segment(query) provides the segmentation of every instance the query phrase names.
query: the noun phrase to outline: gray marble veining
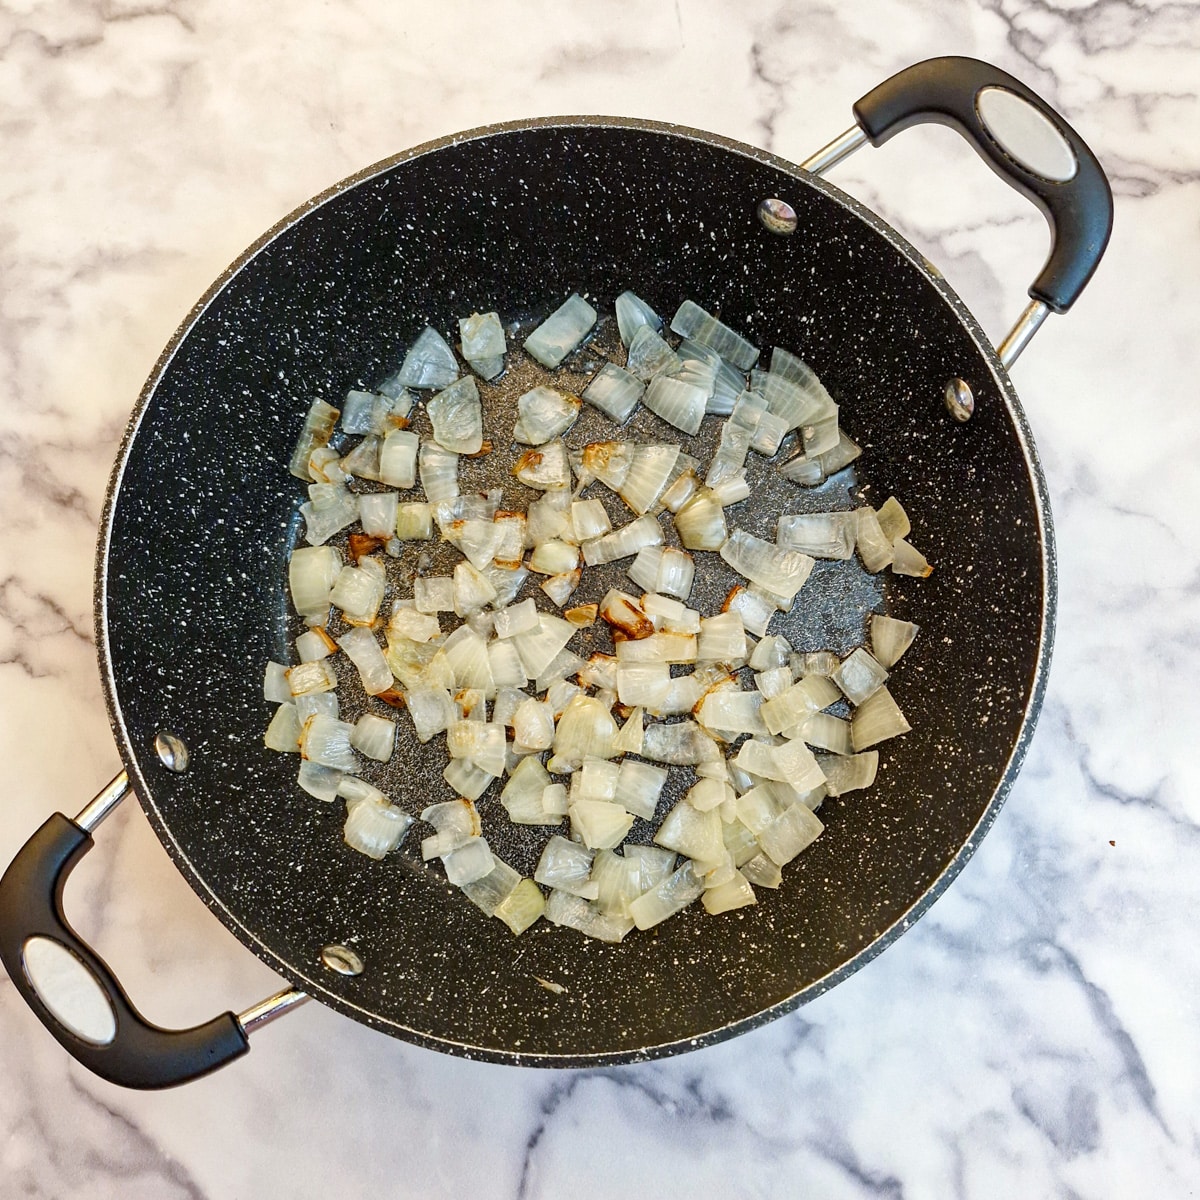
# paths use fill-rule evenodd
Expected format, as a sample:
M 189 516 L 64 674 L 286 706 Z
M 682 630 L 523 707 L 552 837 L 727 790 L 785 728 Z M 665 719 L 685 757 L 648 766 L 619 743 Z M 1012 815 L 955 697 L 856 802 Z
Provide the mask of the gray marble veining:
M 293 5 L 280 18 L 223 0 L 151 5 L 63 3 L 0 6 L 0 271 L 0 512 L 0 677 L 7 685 L 2 735 L 11 786 L 0 824 L 0 862 L 56 807 L 73 812 L 117 769 L 91 646 L 92 554 L 105 481 L 126 417 L 159 350 L 211 278 L 279 216 L 337 179 L 406 145 L 480 123 L 557 112 L 602 112 L 683 121 L 801 158 L 849 125 L 849 103 L 890 72 L 930 54 L 967 53 L 996 61 L 1059 105 L 1109 169 L 1118 203 L 1113 243 L 1096 279 L 1069 317 L 1051 319 L 1013 371 L 1047 470 L 1058 532 L 1061 609 L 1046 705 L 1021 778 L 981 851 L 921 923 L 866 969 L 802 1010 L 736 1041 L 663 1063 L 582 1073 L 503 1070 L 405 1046 L 312 1005 L 260 1036 L 246 1061 L 195 1086 L 159 1095 L 122 1094 L 72 1066 L 0 978 L 0 1194 L 143 1198 L 358 1194 L 606 1197 L 630 1188 L 665 1195 L 864 1197 L 1188 1195 L 1199 1175 L 1200 975 L 1190 918 L 1200 901 L 1194 743 L 1200 615 L 1196 394 L 1200 186 L 1200 14 L 1186 4 L 872 1 L 839 9 L 774 0 L 508 6 Z M 260 999 L 277 981 L 203 909 L 132 805 L 110 822 L 68 892 L 68 909 L 155 1021 L 183 1024 Z M 920 130 L 839 166 L 832 179 L 891 220 L 937 263 L 995 338 L 1008 329 L 1047 245 L 1043 221 L 944 130 Z

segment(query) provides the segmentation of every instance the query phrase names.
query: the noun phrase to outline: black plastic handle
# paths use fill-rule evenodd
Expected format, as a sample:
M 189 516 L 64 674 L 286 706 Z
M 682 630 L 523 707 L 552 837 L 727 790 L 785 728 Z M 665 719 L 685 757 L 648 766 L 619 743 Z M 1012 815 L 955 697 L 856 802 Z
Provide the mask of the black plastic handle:
M 248 1052 L 248 1038 L 234 1014 L 228 1012 L 204 1024 L 186 1030 L 167 1030 L 150 1023 L 137 1011 L 107 965 L 76 934 L 63 915 L 62 892 L 72 868 L 93 845 L 92 836 L 61 813 L 55 814 L 29 839 L 0 879 L 0 958 L 22 997 L 64 1048 L 79 1062 L 109 1082 L 130 1088 L 160 1089 L 201 1077 Z M 105 992 L 116 1019 L 116 1035 L 108 1045 L 98 1045 L 80 1037 L 61 1024 L 32 985 L 24 966 L 24 948 L 27 940 L 38 935 L 58 943 L 85 965 Z
M 923 61 L 899 72 L 866 94 L 853 107 L 856 120 L 874 146 L 881 144 L 900 131 L 918 123 L 939 123 L 959 130 L 996 173 L 1036 204 L 1045 214 L 1051 227 L 1052 247 L 1046 263 L 1028 293 L 1057 313 L 1065 312 L 1079 296 L 1097 266 L 1110 237 L 1114 206 L 1110 186 L 1096 157 L 1075 130 L 1049 105 L 1020 81 L 992 65 L 967 57 L 942 57 Z M 1077 169 L 1070 179 L 1059 182 L 1041 176 L 1019 162 L 994 135 L 979 114 L 979 95 L 987 88 L 1003 89 L 1028 103 L 1057 130 L 1074 155 Z

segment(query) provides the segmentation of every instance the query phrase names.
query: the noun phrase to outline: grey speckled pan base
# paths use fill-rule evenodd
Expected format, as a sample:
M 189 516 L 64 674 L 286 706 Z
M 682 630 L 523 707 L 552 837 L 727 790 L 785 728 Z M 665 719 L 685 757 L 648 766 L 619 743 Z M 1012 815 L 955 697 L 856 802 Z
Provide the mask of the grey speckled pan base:
M 823 991 L 885 946 L 950 882 L 992 820 L 1022 758 L 1043 684 L 1053 606 L 1052 551 L 1043 483 L 1014 394 L 973 319 L 909 246 L 854 202 L 770 156 L 708 135 L 633 122 L 572 120 L 484 130 L 423 148 L 366 172 L 289 218 L 229 270 L 175 336 L 145 390 L 115 472 L 98 558 L 97 629 L 114 728 L 144 807 L 168 850 L 205 901 L 246 944 L 296 984 L 344 1012 L 405 1039 L 472 1056 L 546 1065 L 625 1061 L 675 1052 L 747 1029 Z M 938 569 L 929 581 L 887 578 L 885 608 L 924 626 L 892 689 L 915 727 L 871 791 L 826 803 L 827 832 L 758 906 L 714 919 L 696 910 L 614 948 L 543 926 L 515 939 L 405 851 L 379 867 L 340 844 L 340 807 L 320 805 L 294 787 L 295 758 L 263 752 L 262 662 L 284 656 L 291 634 L 284 571 L 302 493 L 285 467 L 308 400 L 378 383 L 427 320 L 448 334 L 473 309 L 545 313 L 578 289 L 607 307 L 628 286 L 668 315 L 681 296 L 692 296 L 762 346 L 784 345 L 807 357 L 843 408 L 843 424 L 866 449 L 862 472 L 875 504 L 894 491 L 910 510 L 918 543 Z M 411 807 L 444 794 L 439 768 L 409 752 L 386 767 L 387 784 Z M 784 197 L 801 215 L 794 238 L 768 235 L 753 214 L 766 195 Z M 957 374 L 972 384 L 979 408 L 968 426 L 954 425 L 940 402 L 945 380 Z M 168 775 L 150 749 L 161 728 L 180 733 L 193 752 L 188 773 Z M 367 964 L 361 977 L 338 977 L 317 962 L 327 942 L 352 943 Z M 857 641 L 860 632 L 798 621 L 781 626 L 806 647 Z M 785 509 L 777 491 L 756 491 L 739 520 L 760 533 Z M 810 614 L 823 608 L 845 572 L 823 571 L 803 592 Z M 861 579 L 854 592 L 860 615 L 875 603 L 877 580 Z M 792 488 L 806 508 L 845 506 L 844 476 L 839 503 Z M 544 990 L 536 976 L 565 985 L 562 995 Z

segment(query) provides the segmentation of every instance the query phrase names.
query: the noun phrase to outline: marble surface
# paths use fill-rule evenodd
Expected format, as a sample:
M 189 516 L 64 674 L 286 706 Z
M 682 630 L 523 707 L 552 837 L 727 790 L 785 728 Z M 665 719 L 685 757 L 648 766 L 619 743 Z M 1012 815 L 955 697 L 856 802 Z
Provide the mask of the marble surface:
M 337 179 L 406 145 L 475 124 L 547 113 L 602 112 L 684 121 L 802 158 L 849 124 L 849 102 L 894 70 L 935 53 L 991 58 L 1042 92 L 1085 134 L 1110 172 L 1117 200 L 1116 233 L 1101 272 L 1069 318 L 1051 320 L 1014 371 L 1046 464 L 1058 529 L 1061 602 L 1057 648 L 1043 714 L 1022 777 L 984 846 L 933 911 L 876 962 L 803 1010 L 731 1043 L 651 1066 L 571 1073 L 491 1068 L 404 1046 L 313 1005 L 256 1038 L 252 1055 L 226 1072 L 167 1094 L 122 1093 L 72 1065 L 0 978 L 0 1196 L 150 1198 L 363 1195 L 532 1197 L 638 1195 L 921 1197 L 1194 1195 L 1200 1175 L 1200 972 L 1192 917 L 1200 905 L 1195 683 L 1200 656 L 1197 340 L 1200 264 L 1200 8 L 1151 0 L 823 5 L 762 0 L 409 6 L 378 1 L 241 6 L 228 0 L 5 0 L 0 7 L 0 363 L 0 669 L 7 790 L 0 816 L 0 864 L 54 808 L 74 812 L 119 766 L 103 708 L 91 632 L 93 545 L 107 473 L 130 407 L 172 328 L 229 260 L 283 213 Z M 135 804 L 112 818 L 68 889 L 68 909 L 154 1020 L 188 1024 L 274 991 L 276 979 L 214 920 L 172 867 Z M 1045 223 L 946 131 L 934 128 L 849 160 L 833 178 L 901 227 L 939 265 L 997 339 L 1015 315 L 1046 246 Z

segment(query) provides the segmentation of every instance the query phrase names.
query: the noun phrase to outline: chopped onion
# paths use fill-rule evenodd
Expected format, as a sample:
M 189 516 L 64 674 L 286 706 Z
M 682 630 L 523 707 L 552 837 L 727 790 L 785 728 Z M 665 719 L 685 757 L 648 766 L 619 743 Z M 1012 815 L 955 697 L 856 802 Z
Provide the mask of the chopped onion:
M 435 441 L 446 450 L 459 454 L 475 454 L 483 447 L 482 408 L 478 390 L 474 377 L 469 375 L 457 380 L 431 398 L 426 405 Z M 387 442 L 383 452 L 386 459 Z
M 402 843 L 413 818 L 399 808 L 386 802 L 380 803 L 370 800 L 347 804 L 348 814 L 344 829 L 344 841 L 352 848 L 378 861 Z
M 739 585 L 730 591 L 724 603 L 723 609 L 727 612 L 734 612 L 739 615 L 746 630 L 761 637 L 767 634 L 770 620 L 777 610 L 775 605 L 757 592 Z
M 449 612 L 454 610 L 454 582 L 452 578 L 444 577 L 416 577 L 413 582 L 413 587 L 415 607 L 418 612 L 429 614 L 441 612 Z
M 699 430 L 705 413 L 707 395 L 701 388 L 672 377 L 659 374 L 651 380 L 643 397 L 644 404 L 659 417 L 693 437 Z
M 373 632 L 366 628 L 353 628 L 337 639 L 337 643 L 355 665 L 358 671 L 367 695 L 378 695 L 393 688 L 392 674 Z
M 353 625 L 371 625 L 376 619 L 386 586 L 386 573 L 382 560 L 371 557 L 360 558 L 358 567 L 346 566 L 341 569 L 330 593 L 330 601 L 342 611 L 346 621 Z
M 570 486 L 570 468 L 567 450 L 560 438 L 540 446 L 521 455 L 513 469 L 513 474 L 528 487 L 544 491 L 564 489 Z
M 309 501 L 300 506 L 300 512 L 305 522 L 305 539 L 310 545 L 317 546 L 322 544 L 339 531 L 354 523 L 358 518 L 358 496 L 346 490 L 343 485 L 315 483 L 309 486 Z
M 663 321 L 652 308 L 632 291 L 627 290 L 617 296 L 614 305 L 619 334 L 623 344 L 628 347 L 636 331 L 643 326 L 647 326 L 654 330 L 661 330 Z
M 711 691 L 704 698 L 696 714 L 700 722 L 709 732 L 740 734 L 744 733 L 767 734 L 767 729 L 760 711 L 763 699 L 761 693 L 742 691 L 735 686 Z
M 646 546 L 662 544 L 664 539 L 662 528 L 657 519 L 649 515 L 644 515 L 607 535 L 587 543 L 582 547 L 586 565 L 593 566 L 617 560 L 635 554 Z
M 649 662 L 633 664 L 624 664 L 617 669 L 617 693 L 621 704 L 640 706 L 653 711 L 659 710 L 669 694 L 671 683 L 670 667 L 664 662 Z
M 684 551 L 661 546 L 648 546 L 639 551 L 634 563 L 627 569 L 630 578 L 648 591 L 685 599 L 690 595 L 694 579 L 695 567 L 693 557 Z
M 892 542 L 884 535 L 875 512 L 871 507 L 866 506 L 855 510 L 856 524 L 856 546 L 864 567 L 870 572 L 875 573 L 893 563 L 894 553 Z
M 690 469 L 681 473 L 664 491 L 659 500 L 659 504 L 673 513 L 678 513 L 697 491 L 701 485 L 695 471 Z
M 331 592 L 342 565 L 342 557 L 337 548 L 326 546 L 296 548 L 292 553 L 289 565 L 289 585 L 294 607 L 309 625 L 324 625 L 328 617 Z
M 574 570 L 579 565 L 580 553 L 578 546 L 555 539 L 538 544 L 530 556 L 527 565 L 534 572 L 547 575 L 556 575 Z
M 384 762 L 389 760 L 394 750 L 396 727 L 393 721 L 369 713 L 362 715 L 356 723 L 350 741 L 352 746 L 367 757 L 375 761 Z
M 512 434 L 515 442 L 537 446 L 550 441 L 570 429 L 579 415 L 580 400 L 550 387 L 540 386 L 522 394 L 517 400 L 518 418 Z
M 358 478 L 379 481 L 380 477 L 380 460 L 382 444 L 382 436 L 371 435 L 366 437 L 341 460 L 342 470 Z
M 596 310 L 577 294 L 572 294 L 554 313 L 539 325 L 524 343 L 524 350 L 544 366 L 552 369 L 557 367 L 567 355 L 579 345 L 598 319 Z
M 548 841 L 539 861 L 533 877 L 537 883 L 589 900 L 597 898 L 599 886 L 590 878 L 594 851 L 576 844 L 558 835 L 553 835 Z
M 596 698 L 579 695 L 570 702 L 559 721 L 554 739 L 554 754 L 560 765 L 577 769 L 586 758 L 612 758 L 613 744 L 617 731 L 615 723 L 608 709 Z
M 606 441 L 587 444 L 580 453 L 579 471 L 581 487 L 593 477 L 614 491 L 618 490 L 624 481 L 632 465 L 635 446 L 628 443 L 613 441 Z
M 297 781 L 299 787 L 314 798 L 326 802 L 332 802 L 337 799 L 337 790 L 344 776 L 343 772 L 303 759 L 300 764 Z
M 419 440 L 416 434 L 408 430 L 396 430 L 389 432 L 382 444 L 379 463 L 379 480 L 389 486 L 405 489 L 413 488 L 416 481 Z
M 750 493 L 750 486 L 744 467 L 731 474 L 726 474 L 721 478 L 713 482 L 711 486 L 713 494 L 724 509 L 747 498 Z
M 457 886 L 473 883 L 483 878 L 493 870 L 493 857 L 486 841 L 481 836 L 466 840 L 463 844 L 444 856 L 442 860 L 448 882 Z
M 288 668 L 282 664 L 272 661 L 267 662 L 264 676 L 263 695 L 264 699 L 277 703 L 288 702 L 292 701 L 292 692 L 288 682 Z M 308 657 L 301 657 L 301 662 L 315 661 L 323 655 Z
M 773 593 L 790 600 L 808 578 L 815 561 L 809 556 L 777 547 L 742 530 L 735 529 L 720 549 L 721 556 L 734 570 Z
M 747 652 L 747 646 L 744 626 L 740 614 L 736 612 L 727 612 L 700 620 L 700 631 L 697 654 L 699 660 L 712 662 L 731 663 L 745 659 Z
M 727 529 L 724 510 L 717 495 L 709 487 L 702 487 L 675 513 L 674 520 L 676 530 L 684 547 L 690 550 L 719 550 L 727 539 Z
M 530 697 L 523 701 L 513 714 L 514 743 L 523 750 L 538 751 L 549 749 L 553 743 L 555 730 L 553 712 L 546 704 Z
M 606 363 L 583 391 L 582 398 L 614 421 L 621 424 L 629 419 L 641 399 L 644 389 L 642 381 L 628 371 L 612 363 Z
M 850 755 L 853 748 L 849 722 L 827 713 L 814 713 L 805 720 L 800 730 L 800 735 L 806 744 L 840 755 Z M 822 761 L 818 755 L 818 762 Z
M 892 495 L 876 512 L 880 528 L 884 536 L 893 543 L 898 539 L 907 538 L 911 530 L 911 525 L 908 517 L 900 502 Z
M 488 652 L 489 666 L 495 688 L 523 688 L 528 680 L 518 653 L 510 641 L 501 641 L 488 642 Z
M 777 746 L 770 746 L 760 741 L 751 739 L 743 744 L 735 760 L 745 771 L 765 779 L 786 782 L 798 790 L 807 790 L 824 783 L 824 778 L 811 752 L 800 740 L 789 741 Z
M 691 862 L 686 862 L 677 871 L 630 903 L 629 908 L 630 915 L 639 929 L 649 929 L 688 906 L 704 892 L 703 881 L 694 873 Z
M 612 849 L 620 845 L 632 826 L 634 818 L 618 804 L 602 801 L 580 800 L 572 803 L 569 809 L 572 833 L 580 839 L 585 846 L 595 850 Z
M 465 561 L 455 565 L 453 577 L 454 610 L 460 617 L 475 612 L 497 599 L 497 592 L 487 576 L 469 562 Z
M 870 750 L 863 753 L 845 756 L 835 755 L 821 755 L 816 758 L 826 778 L 829 795 L 837 797 L 849 791 L 870 787 L 874 784 L 878 766 L 878 751 Z
M 758 835 L 759 842 L 768 858 L 779 866 L 785 865 L 819 837 L 824 830 L 824 826 L 818 817 L 805 806 L 796 804 L 790 807 Z
M 496 777 L 474 766 L 464 759 L 451 759 L 442 773 L 447 784 L 460 796 L 470 800 L 478 800 Z
M 426 540 L 432 537 L 432 511 L 429 504 L 421 502 L 410 502 L 398 504 L 395 526 L 396 536 L 402 540 Z
M 846 560 L 853 556 L 858 521 L 852 511 L 808 514 L 783 514 L 778 519 L 777 543 L 781 546 L 807 554 L 815 558 Z
M 508 896 L 495 909 L 493 915 L 504 922 L 515 935 L 519 935 L 534 924 L 545 912 L 545 900 L 541 891 L 531 879 L 523 878 Z
M 662 375 L 672 376 L 682 365 L 682 361 L 656 331 L 648 325 L 642 325 L 635 331 L 629 344 L 626 369 L 645 384 Z
M 792 648 L 787 639 L 781 635 L 770 635 L 762 638 L 753 651 L 749 664 L 754 671 L 763 671 L 788 664 Z
M 760 853 L 747 861 L 740 869 L 744 877 L 754 886 L 760 886 L 770 888 L 778 888 L 782 881 L 781 868 L 764 854 Z
M 753 366 L 759 355 L 758 349 L 726 325 L 717 320 L 691 300 L 685 300 L 676 312 L 671 323 L 671 329 L 682 336 L 710 347 L 737 368 L 747 370 Z
M 641 706 L 635 707 L 613 741 L 613 749 L 614 755 L 627 754 L 642 754 L 644 734 L 644 723 L 643 710 Z
M 445 388 L 458 377 L 458 367 L 452 350 L 443 337 L 431 328 L 426 327 L 419 335 L 407 354 L 396 377 L 396 382 L 401 386 L 424 390 Z
M 528 676 L 537 679 L 566 646 L 575 633 L 575 629 L 569 622 L 549 614 L 540 614 L 537 626 L 529 631 L 514 635 L 513 639 Z
M 481 877 L 468 883 L 459 885 L 465 896 L 487 915 L 498 915 L 499 908 L 517 889 L 522 881 L 520 873 L 495 855 L 491 854 L 491 870 Z M 533 885 L 535 891 L 539 890 Z
M 911 727 L 886 687 L 881 687 L 855 710 L 851 722 L 852 745 L 856 752 L 866 749 L 892 737 L 910 732 Z
M 458 455 L 445 449 L 432 440 L 421 443 L 418 458 L 418 466 L 420 481 L 429 504 L 435 504 L 458 497 L 459 492 L 457 476 L 458 464 Z
M 580 568 L 550 576 L 541 583 L 541 588 L 551 599 L 554 603 L 560 607 L 564 606 L 579 584 L 581 579 L 581 572 Z
M 578 897 L 559 890 L 552 890 L 547 901 L 545 912 L 546 919 L 553 923 L 574 928 L 585 935 L 605 942 L 618 943 L 633 926 L 633 920 L 613 914 L 607 914 Z
M 700 812 L 685 800 L 675 805 L 662 821 L 654 835 L 654 842 L 700 862 L 712 862 L 718 860 L 724 852 L 720 815 L 715 811 Z
M 934 570 L 923 555 L 902 538 L 897 538 L 893 544 L 894 556 L 892 567 L 894 573 L 902 575 L 920 578 L 928 578 Z
M 398 495 L 392 491 L 359 496 L 360 523 L 364 534 L 385 539 L 395 536 L 398 499 Z
M 642 757 L 672 765 L 692 765 L 721 759 L 721 752 L 717 743 L 692 720 L 686 719 L 678 723 L 666 724 L 652 724 L 644 730 Z
M 896 619 L 880 614 L 876 614 L 871 617 L 870 627 L 871 645 L 874 657 L 883 668 L 890 668 L 896 664 L 910 646 L 919 630 L 918 626 L 910 622 Z
M 620 496 L 636 514 L 641 515 L 653 508 L 673 475 L 681 453 L 678 447 L 669 445 L 639 445 L 633 449 L 630 458 L 630 467 L 618 489 Z
M 551 785 L 550 776 L 537 757 L 532 755 L 521 760 L 501 793 L 501 801 L 509 815 L 509 819 L 517 824 L 558 826 L 561 822 L 561 816 L 547 813 L 543 804 L 543 796 L 546 788 Z M 538 702 L 529 700 L 530 705 Z
M 762 707 L 762 716 L 768 730 L 774 735 L 797 729 L 813 714 L 835 702 L 838 698 L 838 691 L 828 679 L 818 676 L 804 678 L 778 695 L 765 701 Z
M 331 663 L 325 659 L 312 662 L 303 663 L 289 669 L 287 673 L 287 681 L 293 698 L 311 693 L 333 691 L 337 686 L 337 675 Z
M 851 702 L 856 705 L 860 705 L 872 695 L 888 679 L 888 672 L 864 648 L 859 647 L 846 657 L 832 675 L 832 679 Z
M 300 750 L 304 758 L 322 765 L 343 771 L 354 772 L 358 770 L 359 764 L 350 742 L 355 726 L 318 712 L 304 723 L 300 741 Z
M 598 613 L 598 604 L 594 603 L 580 605 L 564 610 L 564 618 L 578 628 L 584 628 L 593 625 L 597 619 Z
M 500 567 L 494 563 L 480 572 L 496 592 L 495 599 L 491 602 L 494 606 L 502 607 L 512 604 L 530 574 L 524 566 L 511 570 Z
M 668 770 L 650 764 L 627 759 L 620 764 L 617 779 L 614 800 L 630 813 L 647 820 L 653 819 L 659 797 L 668 777 Z
M 506 340 L 501 322 L 496 311 L 482 314 L 473 313 L 469 318 L 459 319 L 460 347 L 463 357 L 474 370 L 487 380 L 503 371 L 503 359 L 506 349 Z
M 460 688 L 476 688 L 488 693 L 494 691 L 486 641 L 466 625 L 462 625 L 448 636 L 442 647 L 447 662 L 455 677 L 456 685 Z
M 800 676 L 813 676 L 832 677 L 833 673 L 839 668 L 841 661 L 837 655 L 828 650 L 793 655 L 791 660 L 793 669 Z
M 793 679 L 790 667 L 783 666 L 769 669 L 756 674 L 755 679 L 756 686 L 766 700 L 773 700 L 782 695 L 792 686 Z
M 497 638 L 503 639 L 530 632 L 538 627 L 539 615 L 533 600 L 529 598 L 517 604 L 498 610 L 494 617 L 494 631 Z
M 741 872 L 735 870 L 733 878 L 727 882 L 706 889 L 701 898 L 702 905 L 711 916 L 753 904 L 757 902 L 752 886 Z
M 401 607 L 397 601 L 386 630 L 389 641 L 400 639 L 423 643 L 440 637 L 442 631 L 437 617 L 433 614 L 422 612 L 416 607 Z
M 309 471 L 309 462 L 314 450 L 327 444 L 334 431 L 340 414 L 339 410 L 319 399 L 315 399 L 308 410 L 289 465 L 290 473 L 307 482 L 312 478 Z
M 564 680 L 569 676 L 577 674 L 580 668 L 586 665 L 585 660 L 568 649 L 562 649 L 535 680 L 535 690 L 540 692 Z
M 310 717 L 319 713 L 336 718 L 339 714 L 339 705 L 336 693 L 331 691 L 325 692 L 314 692 L 295 696 L 293 701 L 297 711 L 297 716 L 302 727 Z
M 281 752 L 294 753 L 300 752 L 300 739 L 302 735 L 302 728 L 295 704 L 287 702 L 279 704 L 264 734 L 265 748 Z

